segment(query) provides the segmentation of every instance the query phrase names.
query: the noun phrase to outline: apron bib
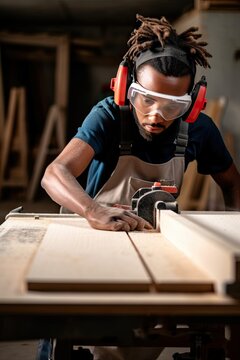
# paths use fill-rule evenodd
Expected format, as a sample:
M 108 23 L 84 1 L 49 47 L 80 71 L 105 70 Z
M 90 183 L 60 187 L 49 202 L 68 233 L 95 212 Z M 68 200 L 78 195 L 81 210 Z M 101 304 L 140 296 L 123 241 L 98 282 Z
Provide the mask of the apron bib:
M 177 156 L 165 163 L 161 164 L 153 164 L 145 162 L 135 156 L 129 155 L 120 156 L 116 167 L 111 176 L 93 199 L 104 205 L 110 206 L 116 204 L 131 205 L 131 201 L 132 197 L 137 190 L 142 187 L 151 187 L 154 182 L 164 180 L 172 180 L 180 192 L 183 178 L 185 163 L 184 156 Z

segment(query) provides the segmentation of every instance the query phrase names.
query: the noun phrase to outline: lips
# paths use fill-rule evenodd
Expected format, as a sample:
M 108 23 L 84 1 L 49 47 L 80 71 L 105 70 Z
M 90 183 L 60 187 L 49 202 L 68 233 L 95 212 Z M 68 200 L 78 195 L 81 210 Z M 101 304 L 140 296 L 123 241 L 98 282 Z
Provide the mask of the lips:
M 152 124 L 143 124 L 144 127 L 146 131 L 154 133 L 158 133 L 162 131 L 160 130 L 165 130 L 165 126 L 159 123 L 156 124 L 156 123 Z

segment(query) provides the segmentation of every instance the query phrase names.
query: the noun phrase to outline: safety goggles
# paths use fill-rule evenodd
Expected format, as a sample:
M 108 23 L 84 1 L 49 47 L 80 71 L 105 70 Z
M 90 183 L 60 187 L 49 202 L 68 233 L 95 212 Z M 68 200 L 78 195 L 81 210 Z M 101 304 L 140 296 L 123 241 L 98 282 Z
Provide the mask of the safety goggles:
M 130 86 L 128 92 L 127 96 L 130 102 L 136 110 L 145 115 L 151 115 L 158 114 L 168 121 L 173 120 L 180 117 L 187 112 L 192 102 L 191 96 L 187 94 L 180 96 L 174 96 L 160 93 L 148 90 L 143 87 L 138 83 L 133 82 Z

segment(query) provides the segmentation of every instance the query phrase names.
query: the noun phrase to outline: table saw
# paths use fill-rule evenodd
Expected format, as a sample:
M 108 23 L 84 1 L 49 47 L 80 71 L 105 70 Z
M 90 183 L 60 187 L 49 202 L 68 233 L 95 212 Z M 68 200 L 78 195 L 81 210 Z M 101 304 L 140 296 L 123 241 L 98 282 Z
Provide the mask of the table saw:
M 66 345 L 60 359 L 70 359 L 68 344 L 139 346 L 190 347 L 198 351 L 193 352 L 193 359 L 216 359 L 221 348 L 231 360 L 238 360 L 240 355 L 239 333 L 240 321 L 239 261 L 240 257 L 240 212 L 177 212 L 161 209 L 156 213 L 158 226 L 153 231 L 133 232 L 111 232 L 92 229 L 84 219 L 75 214 L 47 214 L 10 212 L 0 227 L 0 340 L 55 338 Z

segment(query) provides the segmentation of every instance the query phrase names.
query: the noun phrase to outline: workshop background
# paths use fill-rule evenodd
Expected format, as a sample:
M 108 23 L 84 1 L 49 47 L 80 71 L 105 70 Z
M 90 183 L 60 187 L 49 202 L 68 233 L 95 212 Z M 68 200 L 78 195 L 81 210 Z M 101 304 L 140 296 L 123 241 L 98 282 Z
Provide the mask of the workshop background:
M 208 103 L 206 111 L 214 118 L 240 171 L 240 0 L 123 0 L 119 1 L 99 0 L 0 0 L 0 224 L 8 212 L 20 206 L 27 212 L 59 212 L 59 207 L 41 190 L 40 181 L 46 166 L 61 150 L 66 143 L 74 134 L 88 112 L 96 102 L 111 93 L 109 87 L 110 79 L 116 75 L 117 68 L 127 48 L 126 43 L 134 26 L 136 13 L 146 16 L 157 17 L 165 16 L 180 32 L 191 25 L 197 25 L 204 38 L 209 44 L 208 50 L 213 56 L 210 70 L 204 71 L 208 81 Z M 182 209 L 193 210 L 221 210 L 223 206 L 221 195 L 209 176 L 198 176 L 194 162 L 188 170 L 183 191 L 179 202 Z M 0 360 L 31 360 L 35 358 L 37 342 L 0 343 Z M 165 350 L 158 360 L 167 360 L 176 349 Z M 84 175 L 79 181 L 84 182 Z M 198 72 L 197 79 L 202 75 Z
M 7 212 L 21 205 L 27 211 L 56 212 L 60 208 L 51 201 L 40 186 L 40 181 L 46 166 L 55 157 L 74 134 L 88 112 L 97 101 L 112 93 L 109 87 L 110 79 L 115 76 L 119 64 L 127 48 L 126 43 L 135 24 L 136 13 L 152 17 L 160 17 L 164 15 L 180 32 L 191 25 L 197 25 L 204 38 L 209 44 L 208 51 L 213 54 L 210 70 L 204 71 L 208 81 L 208 103 L 206 111 L 214 118 L 239 169 L 240 167 L 240 98 L 240 2 L 232 0 L 138 0 L 115 2 L 104 0 L 50 0 L 0 0 L 0 209 L 1 222 Z M 209 176 L 196 175 L 196 164 L 192 163 L 187 172 L 182 194 L 178 200 L 181 210 L 223 210 L 223 201 L 220 192 Z M 79 180 L 84 186 L 85 174 Z M 196 80 L 202 75 L 198 73 Z

